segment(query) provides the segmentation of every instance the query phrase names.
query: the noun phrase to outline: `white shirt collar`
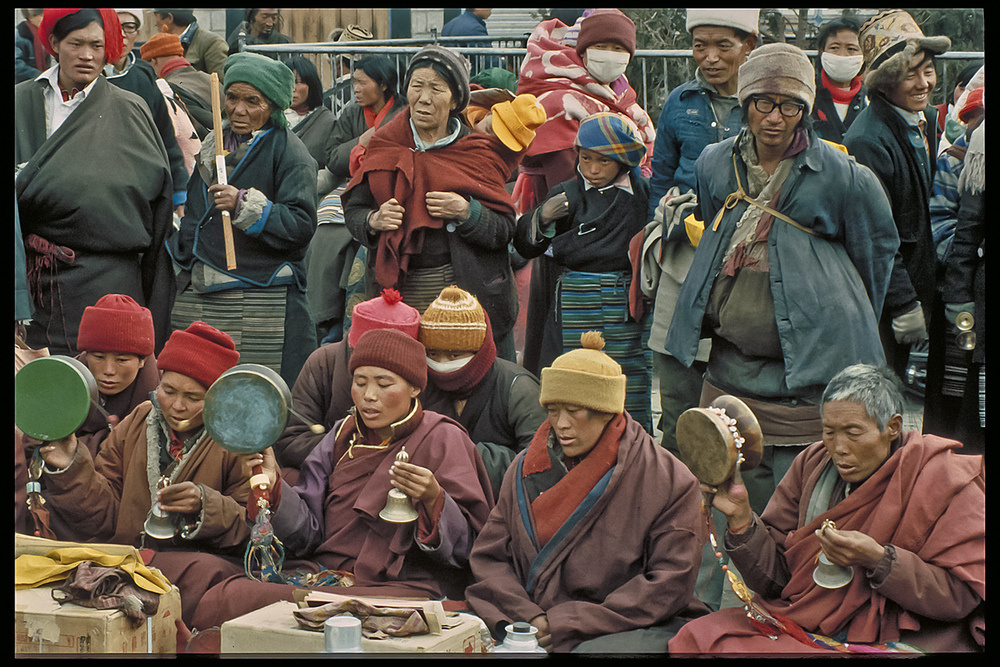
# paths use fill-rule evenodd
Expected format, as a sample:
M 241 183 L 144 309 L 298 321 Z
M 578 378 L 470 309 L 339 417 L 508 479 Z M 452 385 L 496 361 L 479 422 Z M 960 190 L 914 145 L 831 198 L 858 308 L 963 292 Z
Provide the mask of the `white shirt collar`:
M 97 77 L 87 86 L 68 102 L 63 102 L 62 97 L 62 90 L 59 85 L 58 78 L 59 68 L 58 63 L 39 75 L 35 80 L 46 80 L 50 85 L 46 92 L 52 92 L 58 102 L 65 104 L 71 104 L 83 101 L 90 92 L 97 80 Z
M 602 192 L 611 188 L 616 187 L 630 194 L 634 194 L 629 173 L 630 170 L 626 169 L 619 176 L 615 181 L 604 187 L 598 189 Z M 588 190 L 596 188 L 584 177 L 584 190 Z M 578 166 L 576 171 L 580 173 Z
M 425 151 L 452 143 L 457 137 L 461 129 L 461 123 L 456 117 L 452 116 L 448 122 L 449 135 L 431 144 L 427 144 L 421 140 L 411 117 L 409 120 L 413 136 L 416 151 Z

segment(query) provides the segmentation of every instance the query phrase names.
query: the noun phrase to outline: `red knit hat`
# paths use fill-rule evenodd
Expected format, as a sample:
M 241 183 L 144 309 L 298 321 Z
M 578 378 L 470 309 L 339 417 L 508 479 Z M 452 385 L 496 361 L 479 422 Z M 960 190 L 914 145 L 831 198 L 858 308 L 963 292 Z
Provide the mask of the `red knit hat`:
M 146 308 L 141 306 L 126 294 L 109 294 L 100 298 L 95 305 L 85 308 L 79 327 L 77 346 L 81 351 L 97 351 L 130 353 L 145 357 L 153 354 L 155 335 L 151 312 Z
M 596 9 L 581 21 L 576 46 L 576 53 L 582 57 L 587 48 L 599 43 L 608 42 L 619 44 L 628 50 L 629 54 L 634 57 L 636 46 L 636 30 L 634 21 L 617 9 Z
M 237 364 L 240 356 L 231 337 L 227 334 L 201 321 L 195 321 L 184 331 L 176 330 L 171 335 L 157 359 L 158 369 L 162 371 L 173 371 L 193 379 L 208 389 L 220 375 Z
M 349 361 L 349 370 L 352 374 L 359 367 L 371 366 L 391 371 L 422 391 L 426 388 L 427 378 L 426 348 L 414 338 L 396 329 L 374 329 L 362 335 L 354 348 Z
M 114 63 L 121 57 L 124 50 L 124 40 L 120 21 L 115 10 L 108 8 L 95 9 L 100 15 L 104 24 L 105 56 L 107 62 Z M 44 8 L 42 21 L 39 26 L 39 37 L 45 49 L 55 58 L 56 54 L 51 47 L 49 37 L 54 27 L 60 20 L 82 10 L 79 8 Z
M 358 304 L 354 306 L 348 337 L 348 345 L 354 349 L 363 334 L 370 330 L 390 328 L 398 330 L 415 339 L 417 339 L 420 325 L 420 312 L 403 302 L 400 294 L 396 289 L 387 288 L 378 296 Z

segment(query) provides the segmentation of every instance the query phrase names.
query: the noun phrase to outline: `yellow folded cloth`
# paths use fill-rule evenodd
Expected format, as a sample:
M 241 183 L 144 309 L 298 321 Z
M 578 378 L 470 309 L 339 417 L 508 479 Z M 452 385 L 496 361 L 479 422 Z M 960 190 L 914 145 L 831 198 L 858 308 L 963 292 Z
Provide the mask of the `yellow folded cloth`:
M 83 562 L 89 561 L 102 566 L 122 569 L 129 574 L 137 586 L 145 590 L 160 594 L 167 593 L 171 588 L 171 583 L 156 569 L 147 567 L 137 553 L 112 555 L 93 548 L 83 547 L 56 548 L 44 555 L 23 554 L 15 559 L 15 590 L 38 587 L 68 578 L 70 572 Z

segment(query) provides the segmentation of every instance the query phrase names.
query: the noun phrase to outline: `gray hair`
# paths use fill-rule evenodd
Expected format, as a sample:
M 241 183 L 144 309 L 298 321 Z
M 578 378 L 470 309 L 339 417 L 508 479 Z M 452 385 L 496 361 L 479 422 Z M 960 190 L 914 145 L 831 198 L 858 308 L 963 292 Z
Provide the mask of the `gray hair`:
M 903 413 L 903 398 L 900 381 L 889 367 L 866 364 L 856 364 L 843 369 L 832 378 L 823 392 L 820 406 L 821 414 L 826 403 L 833 401 L 848 401 L 861 404 L 881 431 L 885 430 L 889 421 L 894 415 Z

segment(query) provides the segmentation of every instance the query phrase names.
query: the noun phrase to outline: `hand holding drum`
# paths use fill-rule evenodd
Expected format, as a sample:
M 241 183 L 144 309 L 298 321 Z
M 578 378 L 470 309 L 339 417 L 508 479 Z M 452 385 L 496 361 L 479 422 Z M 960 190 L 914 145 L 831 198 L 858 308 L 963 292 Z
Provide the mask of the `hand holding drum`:
M 676 434 L 680 458 L 702 484 L 702 491 L 711 497 L 710 502 L 731 520 L 730 525 L 750 518 L 750 507 L 745 488 L 740 484 L 739 471 L 752 469 L 759 465 L 763 452 L 763 435 L 758 421 L 747 405 L 733 396 L 723 395 L 714 400 L 708 408 L 690 408 L 678 418 Z

